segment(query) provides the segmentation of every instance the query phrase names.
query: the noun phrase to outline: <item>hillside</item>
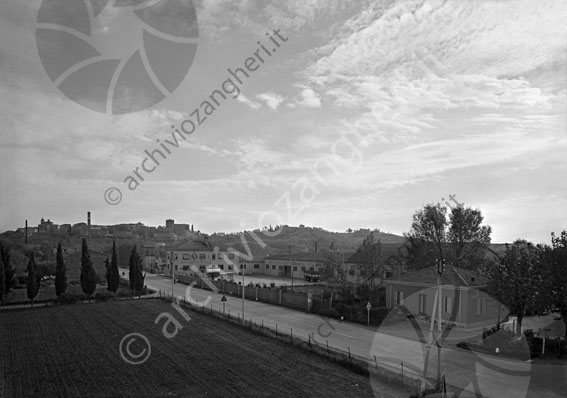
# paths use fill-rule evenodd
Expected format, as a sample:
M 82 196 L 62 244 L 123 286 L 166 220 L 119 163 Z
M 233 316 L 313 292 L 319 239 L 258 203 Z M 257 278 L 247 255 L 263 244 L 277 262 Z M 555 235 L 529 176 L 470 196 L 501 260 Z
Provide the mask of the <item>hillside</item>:
M 332 243 L 336 249 L 347 251 L 355 251 L 362 243 L 365 238 L 372 232 L 368 229 L 358 230 L 350 233 L 346 232 L 333 232 L 314 227 L 299 227 L 283 226 L 281 232 L 266 234 L 255 230 L 255 234 L 268 246 L 263 250 L 250 233 L 245 233 L 245 238 L 249 246 L 252 251 L 281 252 L 287 252 L 291 249 L 293 252 L 302 251 L 314 251 L 316 246 L 320 250 L 328 249 Z M 238 250 L 242 247 L 241 236 L 236 234 L 232 234 L 221 236 L 213 234 L 212 238 L 228 246 L 233 247 Z M 385 244 L 394 244 L 399 245 L 404 242 L 404 237 L 375 230 L 373 231 L 375 238 Z

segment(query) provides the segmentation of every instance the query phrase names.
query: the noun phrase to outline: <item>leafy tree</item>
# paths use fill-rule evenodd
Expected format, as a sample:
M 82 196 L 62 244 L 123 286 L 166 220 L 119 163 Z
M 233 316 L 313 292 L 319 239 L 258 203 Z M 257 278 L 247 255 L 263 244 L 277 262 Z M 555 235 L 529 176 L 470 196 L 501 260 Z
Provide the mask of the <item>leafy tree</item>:
M 5 243 L 0 242 L 0 255 L 2 259 L 4 266 L 4 274 L 3 278 L 4 288 L 4 294 L 8 293 L 12 285 L 12 281 L 14 277 L 15 270 L 12 267 L 11 255 L 10 250 L 10 246 Z
M 322 262 L 321 275 L 322 280 L 324 280 L 335 283 L 342 283 L 346 281 L 346 276 L 345 271 L 343 265 L 343 255 L 341 252 L 329 250 L 325 253 L 324 258 Z
M 56 294 L 58 297 L 65 292 L 67 287 L 66 272 L 61 243 L 60 241 L 57 248 L 56 261 L 55 286 Z
M 523 317 L 529 311 L 540 310 L 543 296 L 542 290 L 544 275 L 542 271 L 540 257 L 541 253 L 538 249 L 530 243 L 524 240 L 517 240 L 512 246 L 506 245 L 506 251 L 500 267 L 493 267 L 489 269 L 489 278 L 488 287 L 489 291 L 492 296 L 501 298 L 502 303 L 508 307 L 511 313 L 517 316 L 518 334 L 520 334 Z
M 27 296 L 31 301 L 32 308 L 33 306 L 34 299 L 38 293 L 40 285 L 37 277 L 36 270 L 36 264 L 33 252 L 31 252 L 29 260 L 27 269 L 28 273 L 27 284 Z
M 4 277 L 5 276 L 4 269 L 4 263 L 1 256 L 0 257 L 0 305 L 3 305 L 4 303 L 4 296 L 5 288 Z
M 482 225 L 483 217 L 480 210 L 462 206 L 458 206 L 451 209 L 447 238 L 451 245 L 453 258 L 456 266 L 460 266 L 471 269 L 482 263 L 484 255 L 484 248 L 490 243 L 491 227 Z
M 558 237 L 553 232 L 551 235 L 551 248 L 546 250 L 547 270 L 544 280 L 547 284 L 545 290 L 548 302 L 547 309 L 551 311 L 559 311 L 559 317 L 565 324 L 565 338 L 567 341 L 567 231 L 564 229 Z
M 110 265 L 108 262 L 108 257 L 105 264 L 107 271 L 106 278 L 107 276 L 107 290 L 114 293 L 118 290 L 119 284 L 119 275 L 117 255 L 115 242 L 113 240 L 112 255 Z
M 144 282 L 146 274 L 144 273 L 142 276 L 142 260 L 140 256 L 137 251 L 136 245 L 135 244 L 130 255 L 129 264 L 129 270 L 130 288 L 140 296 L 142 290 L 144 286 Z
M 405 260 L 410 268 L 423 268 L 433 266 L 437 258 L 442 257 L 446 258 L 448 262 L 458 266 L 470 269 L 475 269 L 484 262 L 484 250 L 490 242 L 491 227 L 482 225 L 483 217 L 480 210 L 462 206 L 451 207 L 450 213 L 447 207 L 438 203 L 436 204 L 428 204 L 414 214 L 410 231 L 406 234 L 405 251 L 406 251 Z
M 96 276 L 90 255 L 89 250 L 86 240 L 87 239 L 83 239 L 82 242 L 81 270 L 80 278 L 82 291 L 86 294 L 90 302 L 90 297 L 94 292 L 96 288 Z
M 361 245 L 356 251 L 355 256 L 356 261 L 362 268 L 362 274 L 365 275 L 370 286 L 373 286 L 373 281 L 376 276 L 382 277 L 383 273 L 383 266 L 381 257 L 382 255 L 381 240 L 376 240 L 373 232 L 371 232 L 363 241 Z M 376 270 L 376 266 L 378 266 L 378 270 Z

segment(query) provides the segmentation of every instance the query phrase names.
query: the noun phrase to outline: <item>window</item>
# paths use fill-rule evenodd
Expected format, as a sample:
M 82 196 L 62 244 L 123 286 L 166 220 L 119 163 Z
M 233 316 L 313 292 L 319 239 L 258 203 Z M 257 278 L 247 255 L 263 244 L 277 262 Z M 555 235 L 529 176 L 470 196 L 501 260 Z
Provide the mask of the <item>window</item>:
M 220 264 L 218 265 L 220 270 L 224 270 L 224 264 Z
M 228 254 L 228 258 L 232 260 L 233 258 L 234 260 L 234 254 L 230 253 L 232 254 Z
M 259 269 L 260 268 L 260 264 L 254 264 L 254 269 Z
M 449 297 L 445 297 L 444 300 L 444 312 L 447 313 L 451 313 L 452 311 L 452 299 Z
M 477 298 L 477 310 L 476 314 L 478 315 L 482 314 L 486 312 L 485 303 L 485 298 L 479 298 L 481 297 Z
M 222 253 L 220 253 L 219 252 L 218 257 L 219 260 L 224 258 L 224 257 Z
M 201 273 L 202 271 L 202 273 L 206 272 L 206 266 L 204 265 L 200 265 L 199 269 Z
M 200 254 L 199 257 L 200 260 L 205 260 L 207 255 L 205 254 Z
M 177 271 L 178 270 L 178 266 L 176 264 L 175 266 L 175 270 Z
M 214 254 L 212 254 L 212 260 L 215 260 L 216 259 L 216 255 Z
M 404 294 L 403 291 L 395 291 L 395 304 L 398 305 L 403 305 Z
M 298 271 L 298 267 L 296 266 L 294 266 L 293 269 L 293 271 Z
M 302 272 L 305 272 L 306 268 L 307 267 L 301 267 Z
M 265 265 L 266 269 L 269 269 L 270 265 L 268 264 Z
M 229 270 L 233 270 L 233 265 L 228 264 L 230 265 L 228 266 Z
M 191 259 L 191 255 L 189 254 L 183 254 L 182 257 L 183 260 L 187 260 Z
M 242 268 L 243 267 L 245 270 L 246 268 L 246 264 L 243 264 Z
M 189 270 L 189 266 L 183 266 L 183 271 L 188 271 Z
M 424 294 L 420 294 L 419 297 L 419 313 L 424 314 L 426 314 L 426 300 L 427 296 Z
M 276 265 L 272 265 L 272 269 L 275 270 L 276 269 Z
M 350 268 L 349 271 L 349 275 L 351 276 L 355 276 L 355 270 L 352 268 Z

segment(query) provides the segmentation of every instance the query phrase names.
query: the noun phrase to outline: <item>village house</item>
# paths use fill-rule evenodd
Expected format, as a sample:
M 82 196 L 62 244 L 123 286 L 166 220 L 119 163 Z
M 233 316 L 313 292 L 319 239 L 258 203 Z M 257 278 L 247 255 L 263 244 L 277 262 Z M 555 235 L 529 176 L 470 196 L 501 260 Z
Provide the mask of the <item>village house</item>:
M 475 272 L 465 269 L 448 266 L 442 275 L 441 279 L 442 291 L 441 304 L 442 322 L 454 324 L 459 327 L 468 328 L 496 325 L 499 317 L 501 322 L 508 315 L 508 309 L 496 299 L 492 297 L 486 292 L 487 278 Z M 389 309 L 395 306 L 404 306 L 412 315 L 431 317 L 434 303 L 434 299 L 437 289 L 437 271 L 436 267 L 431 267 L 406 273 L 391 280 L 385 280 L 386 288 L 386 304 Z

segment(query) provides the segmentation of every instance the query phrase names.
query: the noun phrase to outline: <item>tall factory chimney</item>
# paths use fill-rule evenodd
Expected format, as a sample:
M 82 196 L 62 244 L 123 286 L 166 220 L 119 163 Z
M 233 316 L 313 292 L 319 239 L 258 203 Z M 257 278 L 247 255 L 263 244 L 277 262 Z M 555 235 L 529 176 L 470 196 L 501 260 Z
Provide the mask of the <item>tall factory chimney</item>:
M 87 213 L 87 224 L 89 228 L 91 225 L 91 213 L 89 210 Z
M 25 220 L 25 243 L 28 244 L 28 220 Z

